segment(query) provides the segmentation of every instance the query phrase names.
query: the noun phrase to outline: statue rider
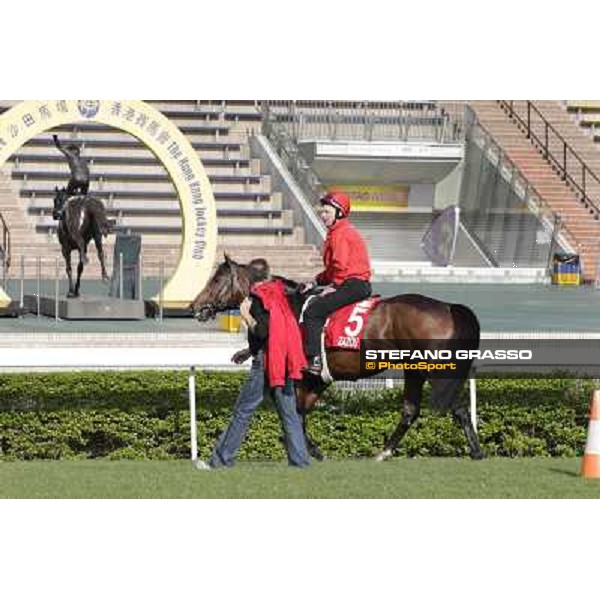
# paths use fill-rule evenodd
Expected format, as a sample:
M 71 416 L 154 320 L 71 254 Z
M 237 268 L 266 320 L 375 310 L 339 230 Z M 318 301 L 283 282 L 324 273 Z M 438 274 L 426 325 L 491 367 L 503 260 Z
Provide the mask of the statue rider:
M 89 180 L 90 176 L 87 161 L 80 155 L 80 151 L 78 147 L 74 145 L 69 145 L 65 148 L 60 142 L 57 135 L 53 135 L 53 139 L 57 149 L 65 155 L 68 161 L 71 175 L 67 188 L 67 197 L 73 196 L 79 193 L 83 195 L 87 195 L 89 188 Z

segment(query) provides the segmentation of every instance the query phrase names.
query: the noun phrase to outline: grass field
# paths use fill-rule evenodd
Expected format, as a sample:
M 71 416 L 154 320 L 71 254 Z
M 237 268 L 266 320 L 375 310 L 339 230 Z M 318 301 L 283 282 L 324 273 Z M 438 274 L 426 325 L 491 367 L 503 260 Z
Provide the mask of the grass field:
M 600 480 L 584 480 L 579 476 L 580 458 L 564 458 L 490 459 L 475 463 L 467 459 L 426 458 L 412 459 L 398 458 L 382 464 L 371 461 L 327 461 L 304 470 L 290 469 L 283 463 L 259 463 L 241 462 L 233 469 L 208 472 L 196 470 L 189 461 L 88 461 L 8 462 L 0 463 L 0 497 L 5 498 L 600 498 Z

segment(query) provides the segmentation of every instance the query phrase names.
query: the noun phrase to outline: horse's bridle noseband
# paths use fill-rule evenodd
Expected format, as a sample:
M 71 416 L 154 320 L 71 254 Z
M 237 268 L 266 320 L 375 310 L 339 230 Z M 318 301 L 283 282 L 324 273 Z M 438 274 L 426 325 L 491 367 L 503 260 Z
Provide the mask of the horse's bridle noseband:
M 207 319 L 216 317 L 219 312 L 223 312 L 229 310 L 234 310 L 239 308 L 239 304 L 232 303 L 228 303 L 222 306 L 214 302 L 210 302 L 212 303 L 208 303 L 200 309 L 195 312 L 195 316 L 199 315 L 205 311 L 208 311 L 208 315 Z M 234 270 L 230 264 L 231 288 L 232 292 L 233 292 L 235 285 L 236 280 Z

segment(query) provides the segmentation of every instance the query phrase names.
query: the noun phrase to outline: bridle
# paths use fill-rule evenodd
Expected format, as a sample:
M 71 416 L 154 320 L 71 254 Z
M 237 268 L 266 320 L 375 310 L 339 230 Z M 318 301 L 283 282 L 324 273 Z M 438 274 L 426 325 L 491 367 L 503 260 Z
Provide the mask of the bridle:
M 207 320 L 215 317 L 218 313 L 239 308 L 239 303 L 236 303 L 234 299 L 234 293 L 237 279 L 235 270 L 229 262 L 230 276 L 230 288 L 231 292 L 230 296 L 231 300 L 222 304 L 217 301 L 206 303 L 203 307 L 196 311 L 194 316 L 197 318 L 206 314 Z

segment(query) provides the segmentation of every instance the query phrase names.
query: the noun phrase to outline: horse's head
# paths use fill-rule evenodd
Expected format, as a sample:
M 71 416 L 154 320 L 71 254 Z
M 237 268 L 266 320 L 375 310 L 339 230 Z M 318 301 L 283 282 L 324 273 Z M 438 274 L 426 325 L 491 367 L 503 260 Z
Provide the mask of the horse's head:
M 195 318 L 202 322 L 205 322 L 216 317 L 217 313 L 231 309 L 238 308 L 244 298 L 248 295 L 251 283 L 248 266 L 236 263 L 225 253 L 225 260 L 217 268 L 211 279 L 204 289 L 192 303 Z
M 55 194 L 53 206 L 53 220 L 59 220 L 62 214 L 65 203 L 68 198 L 66 189 L 64 188 L 59 189 L 59 188 L 55 186 Z

